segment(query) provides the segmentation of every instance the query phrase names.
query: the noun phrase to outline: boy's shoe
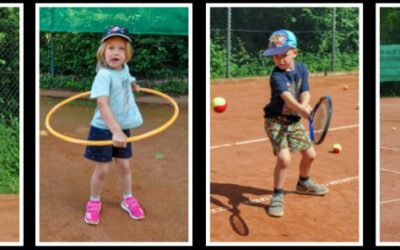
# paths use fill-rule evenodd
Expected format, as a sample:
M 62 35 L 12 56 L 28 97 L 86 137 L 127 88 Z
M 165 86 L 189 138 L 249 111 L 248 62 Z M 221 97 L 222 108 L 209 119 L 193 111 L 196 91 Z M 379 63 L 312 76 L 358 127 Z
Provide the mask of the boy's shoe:
M 99 201 L 89 201 L 87 204 L 86 208 L 85 217 L 84 219 L 86 223 L 92 225 L 96 225 L 99 223 L 101 206 L 101 202 Z
M 144 214 L 143 210 L 139 204 L 136 198 L 132 197 L 131 197 L 124 199 L 121 203 L 121 205 L 122 209 L 123 209 L 129 213 L 130 217 L 134 219 L 139 220 L 144 218 Z
M 278 194 L 280 195 L 274 195 L 272 196 L 270 205 L 268 208 L 267 213 L 271 216 L 276 217 L 280 217 L 284 215 L 283 204 L 283 199 L 284 195 L 282 194 Z
M 321 196 L 325 195 L 329 190 L 326 186 L 319 184 L 315 183 L 311 180 L 309 180 L 307 181 L 302 183 L 299 181 L 297 182 L 296 191 L 297 193 L 302 194 L 314 195 Z

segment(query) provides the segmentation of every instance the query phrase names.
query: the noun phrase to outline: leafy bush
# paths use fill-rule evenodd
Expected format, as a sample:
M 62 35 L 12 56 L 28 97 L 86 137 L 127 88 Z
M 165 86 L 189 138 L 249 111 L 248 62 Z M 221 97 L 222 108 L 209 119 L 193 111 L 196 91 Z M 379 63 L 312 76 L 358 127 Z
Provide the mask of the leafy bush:
M 10 126 L 0 122 L 0 193 L 19 193 L 19 124 L 18 119 L 14 118 L 12 121 Z
M 79 91 L 89 90 L 92 82 L 96 73 L 96 54 L 99 44 L 99 40 L 101 36 L 99 33 L 41 33 L 40 42 L 40 66 L 41 80 L 40 84 L 41 88 L 50 89 L 63 89 Z M 174 80 L 176 79 L 188 79 L 188 38 L 185 36 L 160 36 L 138 35 L 133 38 L 132 44 L 134 49 L 133 59 L 128 64 L 132 74 L 140 81 L 143 87 L 153 86 L 152 82 L 158 82 L 159 88 L 182 93 L 181 91 L 188 88 L 180 85 L 187 84 L 187 80 Z M 54 75 L 52 75 L 51 64 L 52 53 L 54 53 Z M 178 86 L 172 86 L 175 82 Z

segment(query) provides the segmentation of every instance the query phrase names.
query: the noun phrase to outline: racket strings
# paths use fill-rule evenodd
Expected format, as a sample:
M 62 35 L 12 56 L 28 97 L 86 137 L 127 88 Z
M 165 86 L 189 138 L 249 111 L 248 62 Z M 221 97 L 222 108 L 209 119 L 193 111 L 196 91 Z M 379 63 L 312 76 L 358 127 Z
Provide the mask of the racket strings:
M 314 139 L 315 141 L 319 141 L 327 122 L 328 112 L 328 105 L 325 101 L 321 103 L 319 108 L 317 109 L 315 114 L 313 123 L 314 127 Z

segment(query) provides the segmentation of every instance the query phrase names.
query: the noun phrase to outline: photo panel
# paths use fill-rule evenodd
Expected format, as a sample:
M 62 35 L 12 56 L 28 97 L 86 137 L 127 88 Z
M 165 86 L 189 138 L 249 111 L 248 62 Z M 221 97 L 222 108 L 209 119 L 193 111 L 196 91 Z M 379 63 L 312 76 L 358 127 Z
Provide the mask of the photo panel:
M 398 124 L 400 120 L 398 113 L 400 110 L 400 76 L 399 72 L 400 68 L 400 38 L 397 34 L 400 18 L 400 4 L 376 4 L 376 56 L 377 60 L 376 69 L 376 105 L 377 109 L 376 124 L 376 156 L 376 241 L 378 246 L 400 246 L 400 236 L 399 229 L 400 217 L 395 214 L 400 205 L 400 197 L 398 180 L 400 173 L 398 162 L 400 147 L 399 140 Z
M 360 4 L 207 4 L 207 99 L 206 103 L 207 115 L 207 245 L 214 246 L 238 245 L 259 246 L 283 245 L 302 246 L 361 246 L 363 241 L 363 137 L 362 115 L 363 105 L 363 8 Z
M 0 24 L 0 86 L 1 84 L 0 99 L 2 106 L 0 113 L 0 221 L 0 246 L 22 246 L 24 237 L 23 233 L 24 229 L 23 211 L 24 207 L 23 199 L 24 195 L 23 156 L 23 31 L 23 4 L 0 4 L 0 13 L 1 17 Z
M 61 246 L 89 245 L 96 246 L 192 246 L 192 133 L 191 129 L 192 97 L 192 4 L 36 4 L 36 127 L 37 154 L 36 159 L 36 244 L 42 246 L 56 245 Z

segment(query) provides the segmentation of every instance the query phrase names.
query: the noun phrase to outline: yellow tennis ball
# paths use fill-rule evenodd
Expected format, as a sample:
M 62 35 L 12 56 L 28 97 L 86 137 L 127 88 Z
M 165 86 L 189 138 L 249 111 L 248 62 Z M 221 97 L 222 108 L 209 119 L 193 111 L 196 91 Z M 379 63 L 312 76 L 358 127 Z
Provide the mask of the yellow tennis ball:
M 338 143 L 334 143 L 336 144 L 333 144 L 332 148 L 332 152 L 335 153 L 340 153 L 342 150 L 342 146 Z
M 41 130 L 40 133 L 41 136 L 47 136 L 48 134 L 49 133 L 45 130 Z
M 215 97 L 212 101 L 212 106 L 215 112 L 220 113 L 224 112 L 225 111 L 227 107 L 227 103 L 225 99 L 222 97 Z
M 394 125 L 392 128 L 392 131 L 396 131 L 396 127 Z

